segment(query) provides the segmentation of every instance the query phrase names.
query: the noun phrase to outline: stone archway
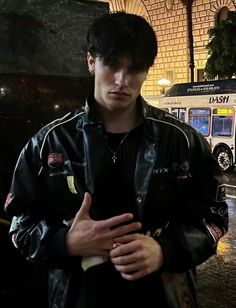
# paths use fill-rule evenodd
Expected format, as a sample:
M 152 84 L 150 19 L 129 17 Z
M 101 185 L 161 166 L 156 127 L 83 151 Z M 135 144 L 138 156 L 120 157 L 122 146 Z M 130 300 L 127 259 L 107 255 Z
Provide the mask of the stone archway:
M 142 16 L 150 23 L 151 23 L 151 19 L 145 5 L 142 0 L 109 0 L 105 2 L 109 2 L 109 8 L 111 12 L 119 11 L 123 11 L 131 13 Z
M 229 10 L 234 11 L 236 9 L 236 5 L 235 5 L 234 1 L 230 0 L 218 0 L 216 1 L 211 3 L 211 7 L 210 8 L 211 12 L 215 13 L 214 14 L 215 19 L 216 17 L 219 12 L 223 7 L 227 7 Z

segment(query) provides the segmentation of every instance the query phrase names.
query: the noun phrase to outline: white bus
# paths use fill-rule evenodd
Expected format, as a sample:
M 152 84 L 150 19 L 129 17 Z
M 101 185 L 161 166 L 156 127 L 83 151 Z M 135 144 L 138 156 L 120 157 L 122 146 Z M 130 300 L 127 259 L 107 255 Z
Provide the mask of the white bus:
M 155 98 L 146 98 L 149 103 L 157 107 L 168 111 L 183 121 L 187 122 L 205 137 L 209 143 L 212 151 L 218 162 L 222 170 L 228 170 L 236 165 L 236 123 L 235 119 L 236 107 L 236 79 L 232 79 L 228 80 L 221 80 L 187 83 L 175 84 L 168 90 L 164 96 Z

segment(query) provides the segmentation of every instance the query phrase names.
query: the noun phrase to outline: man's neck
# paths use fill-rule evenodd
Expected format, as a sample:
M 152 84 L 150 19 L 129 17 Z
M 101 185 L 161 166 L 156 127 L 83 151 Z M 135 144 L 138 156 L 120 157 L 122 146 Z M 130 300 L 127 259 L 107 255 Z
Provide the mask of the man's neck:
M 122 110 L 117 110 L 113 111 L 105 110 L 101 110 L 101 112 L 106 131 L 116 133 L 122 133 L 130 131 L 136 127 L 143 121 L 143 117 L 140 109 L 136 104 L 133 108 Z

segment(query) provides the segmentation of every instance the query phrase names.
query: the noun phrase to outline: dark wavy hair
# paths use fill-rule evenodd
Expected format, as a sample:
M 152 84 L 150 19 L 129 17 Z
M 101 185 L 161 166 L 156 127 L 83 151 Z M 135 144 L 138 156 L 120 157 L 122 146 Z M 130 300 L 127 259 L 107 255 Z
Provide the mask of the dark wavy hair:
M 88 50 L 93 57 L 101 57 L 103 60 L 105 65 L 115 66 L 122 56 L 130 56 L 132 60 L 132 68 L 140 71 L 148 69 L 153 65 L 157 52 L 157 39 L 154 31 L 150 24 L 141 16 L 123 12 L 115 12 L 117 13 L 112 13 L 101 16 L 96 19 L 89 28 L 87 36 L 88 46 Z

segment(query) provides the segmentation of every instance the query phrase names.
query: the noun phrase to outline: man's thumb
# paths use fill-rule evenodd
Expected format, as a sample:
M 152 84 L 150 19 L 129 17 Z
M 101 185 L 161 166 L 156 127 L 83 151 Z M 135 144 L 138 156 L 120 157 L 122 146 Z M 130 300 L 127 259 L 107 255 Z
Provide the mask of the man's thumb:
M 91 195 L 87 192 L 84 194 L 84 198 L 82 204 L 80 208 L 76 214 L 75 218 L 72 221 L 71 225 L 71 229 L 73 229 L 80 220 L 87 219 L 91 216 L 89 216 L 89 211 L 92 201 Z M 68 223 L 67 225 L 69 225 Z
M 89 211 L 92 201 L 92 199 L 90 193 L 86 192 L 85 192 L 83 201 L 81 207 L 78 212 L 76 216 L 78 215 L 80 217 L 85 216 L 89 216 Z

